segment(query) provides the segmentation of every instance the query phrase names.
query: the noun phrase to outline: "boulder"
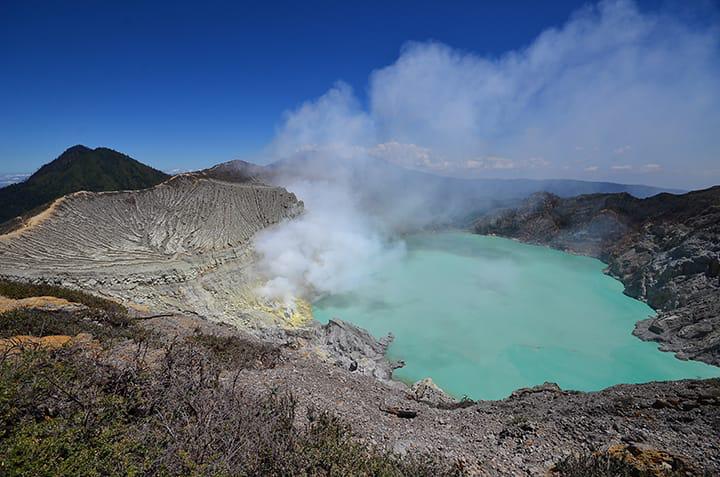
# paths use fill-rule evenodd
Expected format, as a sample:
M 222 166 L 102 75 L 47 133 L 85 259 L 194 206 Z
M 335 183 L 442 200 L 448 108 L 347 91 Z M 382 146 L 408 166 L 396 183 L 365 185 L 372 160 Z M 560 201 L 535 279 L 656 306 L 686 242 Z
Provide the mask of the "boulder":
M 412 396 L 413 399 L 435 405 L 439 407 L 456 405 L 458 401 L 444 391 L 432 381 L 429 377 L 416 382 L 411 386 Z

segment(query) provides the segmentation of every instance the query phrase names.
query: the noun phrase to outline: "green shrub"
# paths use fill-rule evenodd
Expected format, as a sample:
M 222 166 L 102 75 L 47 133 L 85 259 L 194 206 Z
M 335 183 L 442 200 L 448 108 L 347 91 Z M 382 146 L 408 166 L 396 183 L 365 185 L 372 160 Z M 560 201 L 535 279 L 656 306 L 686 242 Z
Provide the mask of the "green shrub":
M 206 348 L 218 359 L 224 364 L 232 369 L 245 368 L 252 368 L 265 369 L 275 367 L 280 358 L 280 349 L 276 346 L 261 342 L 242 338 L 238 336 L 220 336 L 198 333 L 190 338 L 190 342 L 199 344 Z
M 132 322 L 125 316 L 118 317 L 101 310 L 91 309 L 76 311 L 47 311 L 29 308 L 20 308 L 0 314 L 0 338 L 7 338 L 18 335 L 29 335 L 39 337 L 53 335 L 69 335 L 73 336 L 79 333 L 88 333 L 97 339 L 104 340 L 114 338 L 129 338 L 136 335 Z
M 8 298 L 19 299 L 38 296 L 52 296 L 65 299 L 72 302 L 81 303 L 91 308 L 101 309 L 114 316 L 127 316 L 127 309 L 118 303 L 83 292 L 49 284 L 33 284 L 4 279 L 0 279 L 0 295 L 4 296 Z

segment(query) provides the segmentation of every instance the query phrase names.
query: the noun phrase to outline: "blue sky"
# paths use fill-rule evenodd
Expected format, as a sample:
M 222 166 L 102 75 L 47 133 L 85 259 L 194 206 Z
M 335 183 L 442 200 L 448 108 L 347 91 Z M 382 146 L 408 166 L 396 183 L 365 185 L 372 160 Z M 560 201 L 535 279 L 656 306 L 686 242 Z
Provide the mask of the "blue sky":
M 167 2 L 58 2 L 4 1 L 0 6 L 0 172 L 31 172 L 72 144 L 112 147 L 161 169 L 195 169 L 233 158 L 256 157 L 287 128 L 288 110 L 297 112 L 301 104 L 323 96 L 339 79 L 348 85 L 358 110 L 377 109 L 369 92 L 371 72 L 396 63 L 408 40 L 427 45 L 430 39 L 457 52 L 491 60 L 531 45 L 544 30 L 565 25 L 572 14 L 586 2 L 409 2 Z M 636 8 L 641 14 L 668 11 L 706 28 L 716 25 L 717 12 L 709 2 L 692 9 L 659 2 L 641 2 Z M 385 133 L 384 144 L 396 144 L 395 136 Z M 515 175 L 534 175 L 532 171 L 516 170 Z M 483 156 L 493 158 L 498 151 L 486 150 Z M 611 144 L 615 150 L 633 145 Z M 496 142 L 490 149 L 504 148 Z

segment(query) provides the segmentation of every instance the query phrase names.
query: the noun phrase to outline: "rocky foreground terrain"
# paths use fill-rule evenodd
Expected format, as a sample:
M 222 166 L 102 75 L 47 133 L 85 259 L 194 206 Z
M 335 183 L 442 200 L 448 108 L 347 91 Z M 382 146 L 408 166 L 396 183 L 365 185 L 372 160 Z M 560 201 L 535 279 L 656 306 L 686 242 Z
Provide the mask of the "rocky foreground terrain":
M 552 384 L 518 390 L 503 401 L 453 402 L 427 380 L 411 386 L 386 383 L 381 373 L 356 365 L 368 356 L 381 355 L 385 346 L 351 325 L 339 322 L 288 331 L 281 342 L 269 343 L 233 326 L 186 315 L 150 316 L 73 290 L 0 281 L 0 294 L 9 296 L 0 301 L 0 388 L 9 399 L 0 400 L 0 470 L 5 475 L 303 475 L 546 475 L 569 476 L 659 475 L 716 475 L 720 470 L 720 443 L 717 436 L 720 420 L 720 380 L 620 385 L 595 393 L 564 391 Z M 322 359 L 324 349 L 345 357 L 338 360 Z
M 16 349 L 50 349 L 60 364 L 110 373 L 73 382 L 82 388 L 69 393 L 52 375 L 39 398 L 23 387 L 11 392 L 47 407 L 27 406 L 22 423 L 92 422 L 99 418 L 87 403 L 122 402 L 130 428 L 93 437 L 101 445 L 116 434 L 157 444 L 139 465 L 143 473 L 161 475 L 156 459 L 173 475 L 223 475 L 241 463 L 247 474 L 291 475 L 301 469 L 312 475 L 448 475 L 714 475 L 720 473 L 720 382 L 716 380 L 623 385 L 592 394 L 564 391 L 551 384 L 517 391 L 505 400 L 494 402 L 455 401 L 427 380 L 409 386 L 390 379 L 394 365 L 383 358 L 388 340 L 379 341 L 352 325 L 337 320 L 323 326 L 255 297 L 253 233 L 302 213 L 302 204 L 292 193 L 251 180 L 237 183 L 221 175 L 181 175 L 152 188 L 137 191 L 73 194 L 63 197 L 15 231 L 0 236 L 0 272 L 4 277 L 1 327 L 5 361 L 13 358 Z M 717 205 L 714 189 L 673 208 L 660 199 L 647 199 L 657 206 L 651 215 L 644 203 L 625 195 L 579 197 L 567 203 L 552 196 L 537 196 L 521 211 L 509 211 L 477 222 L 477 232 L 493 232 L 601 256 L 627 284 L 635 276 L 640 296 L 680 309 L 697 306 L 678 291 L 713 302 L 706 290 L 717 286 Z M 44 461 L 55 447 L 27 446 L 22 442 L 55 442 L 58 427 L 5 428 L 12 434 L 0 447 L 17 467 L 27 462 L 29 448 L 49 453 L 31 456 Z M 205 366 L 168 370 L 157 363 L 178 363 L 175 352 L 194 353 L 203 342 L 223 357 L 228 346 L 245 357 L 241 366 L 232 360 L 215 365 L 209 355 L 192 358 L 216 367 L 216 374 L 207 375 Z M 718 332 L 710 312 L 701 321 L 688 309 L 688 319 L 711 328 L 706 334 L 680 336 L 703 351 L 691 357 L 718 356 L 705 345 Z M 351 426 L 354 448 L 335 427 L 318 427 L 317 409 Z M 244 425 L 264 436 L 261 462 L 254 459 Z M 292 407 L 262 404 L 266 396 L 291 396 Z M 427 455 L 441 460 L 442 464 L 416 467 L 412 460 Z M 294 426 L 268 429 L 280 412 Z M 130 463 L 137 455 L 122 446 L 111 450 Z M 15 283 L 55 283 L 64 288 L 29 288 Z M 108 389 L 108 384 L 134 375 L 141 380 Z M 238 409 L 260 409 L 263 425 Z M 685 275 L 654 273 L 654 269 L 677 270 L 687 267 Z M 100 301 L 102 311 L 92 311 L 98 295 L 120 303 Z M 155 396 L 147 407 L 139 396 Z M 555 209 L 582 213 L 562 213 L 558 221 Z M 11 408 L 12 419 L 20 419 L 17 409 Z M 295 428 L 308 428 L 308 433 L 295 434 Z M 293 447 L 277 450 L 278 441 Z M 105 473 L 122 475 L 123 467 Z M 18 370 L 11 360 L 6 372 Z M 93 295 L 73 295 L 80 289 Z
M 640 338 L 660 342 L 662 350 L 675 352 L 678 358 L 697 360 L 720 366 L 720 186 L 681 195 L 663 194 L 640 200 L 627 194 L 594 194 L 565 199 L 546 193 L 533 195 L 519 208 L 500 211 L 479 219 L 473 229 L 480 234 L 495 234 L 599 258 L 608 264 L 608 272 L 624 283 L 626 294 L 646 302 L 659 312 L 657 316 L 637 323 L 634 334 Z

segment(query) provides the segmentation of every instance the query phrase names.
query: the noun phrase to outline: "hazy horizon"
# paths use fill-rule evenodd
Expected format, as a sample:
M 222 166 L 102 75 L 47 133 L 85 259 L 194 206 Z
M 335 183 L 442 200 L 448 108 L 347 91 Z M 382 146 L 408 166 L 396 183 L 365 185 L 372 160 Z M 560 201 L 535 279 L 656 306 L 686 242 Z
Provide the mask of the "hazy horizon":
M 662 185 L 656 185 L 641 183 L 625 183 L 613 181 L 606 181 L 585 179 L 557 178 L 552 177 L 541 179 L 526 177 L 500 178 L 476 177 L 463 177 L 460 175 L 444 174 L 440 172 L 423 170 L 409 167 L 378 159 L 382 161 L 405 170 L 424 173 L 439 177 L 443 177 L 452 179 L 475 180 L 481 180 L 486 179 L 490 180 L 525 181 L 572 181 L 615 184 L 629 186 L 637 186 L 661 189 L 674 190 L 680 192 L 684 192 L 701 189 L 687 189 Z M 57 158 L 57 156 L 40 165 L 34 170 L 30 172 L 0 172 L 0 187 L 1 187 L 25 181 L 36 172 L 45 164 Z M 165 173 L 171 175 L 201 171 L 205 167 L 193 169 L 183 168 L 159 169 Z M 251 157 L 246 159 L 231 159 L 210 165 L 210 167 L 227 162 L 238 160 L 261 166 L 269 165 L 263 161 L 253 161 Z M 83 145 L 92 149 L 105 147 L 107 146 L 98 145 L 94 147 Z M 149 162 L 143 161 L 131 156 L 134 159 L 148 165 L 153 165 Z

